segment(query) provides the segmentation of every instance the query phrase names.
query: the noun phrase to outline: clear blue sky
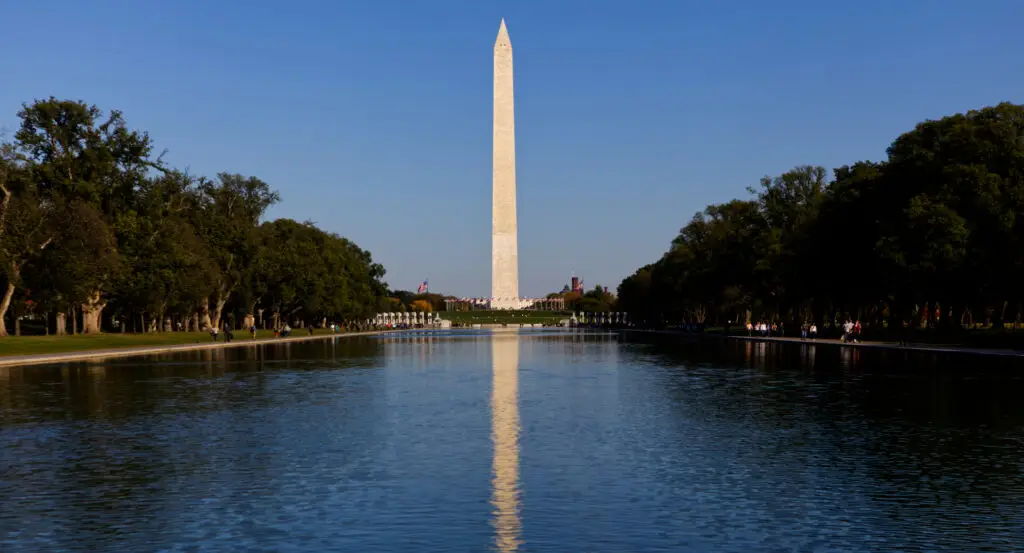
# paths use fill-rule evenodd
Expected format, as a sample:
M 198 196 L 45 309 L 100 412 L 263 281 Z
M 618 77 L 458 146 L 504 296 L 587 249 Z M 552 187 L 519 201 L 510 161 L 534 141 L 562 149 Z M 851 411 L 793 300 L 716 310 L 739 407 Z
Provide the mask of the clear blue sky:
M 485 296 L 490 290 L 491 49 L 501 16 L 507 20 L 515 54 L 520 265 L 520 293 L 537 296 L 560 288 L 572 272 L 611 288 L 638 267 L 659 257 L 680 227 L 707 204 L 739 197 L 764 174 L 777 174 L 801 163 L 832 167 L 857 160 L 882 158 L 889 141 L 921 120 L 1005 101 L 1024 101 L 1024 63 L 1018 26 L 1024 19 L 1024 2 L 939 0 L 722 2 L 574 0 L 236 1 L 3 1 L 0 18 L 0 125 L 12 131 L 21 102 L 53 95 L 122 110 L 131 126 L 149 131 L 169 163 L 207 176 L 226 170 L 259 176 L 280 191 L 283 199 L 270 216 L 312 220 L 361 244 L 386 266 L 390 285 L 410 290 L 427 277 L 434 292 Z

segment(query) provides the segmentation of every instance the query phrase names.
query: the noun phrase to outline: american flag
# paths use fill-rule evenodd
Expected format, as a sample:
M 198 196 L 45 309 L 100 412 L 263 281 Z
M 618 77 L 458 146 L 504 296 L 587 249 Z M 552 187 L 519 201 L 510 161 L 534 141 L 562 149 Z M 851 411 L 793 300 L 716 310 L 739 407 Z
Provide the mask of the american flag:
M 416 292 L 421 294 L 427 291 L 428 289 L 428 281 L 425 279 L 419 286 Z

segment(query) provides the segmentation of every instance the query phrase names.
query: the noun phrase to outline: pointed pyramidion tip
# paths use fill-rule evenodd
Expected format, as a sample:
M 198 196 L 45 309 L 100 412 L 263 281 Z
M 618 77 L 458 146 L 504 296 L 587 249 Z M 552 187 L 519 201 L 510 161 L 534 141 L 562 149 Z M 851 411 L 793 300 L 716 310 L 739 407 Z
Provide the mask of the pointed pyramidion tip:
M 496 47 L 501 46 L 510 47 L 510 41 L 507 30 L 506 24 L 504 18 L 502 18 L 500 24 L 498 33 L 495 44 Z

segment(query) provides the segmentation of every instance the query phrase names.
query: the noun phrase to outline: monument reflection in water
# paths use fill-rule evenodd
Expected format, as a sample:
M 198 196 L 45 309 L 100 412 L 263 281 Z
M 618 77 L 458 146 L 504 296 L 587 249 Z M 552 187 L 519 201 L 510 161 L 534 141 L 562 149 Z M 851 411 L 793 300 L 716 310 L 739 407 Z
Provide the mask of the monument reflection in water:
M 519 442 L 520 426 L 518 402 L 519 338 L 518 332 L 494 332 L 491 342 L 492 348 L 492 385 L 491 408 L 493 453 L 492 488 L 493 523 L 495 528 L 495 541 L 498 551 L 505 552 L 516 551 L 521 542 L 521 531 L 519 491 Z

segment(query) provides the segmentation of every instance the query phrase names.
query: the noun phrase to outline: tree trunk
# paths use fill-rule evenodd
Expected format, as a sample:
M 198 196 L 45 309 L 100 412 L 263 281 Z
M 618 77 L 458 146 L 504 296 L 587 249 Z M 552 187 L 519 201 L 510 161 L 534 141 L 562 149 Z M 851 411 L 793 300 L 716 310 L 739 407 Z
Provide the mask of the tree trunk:
M 0 300 L 0 337 L 8 335 L 5 324 L 4 318 L 9 308 L 15 289 L 15 285 L 9 281 L 7 288 L 4 293 L 2 300 Z
M 250 307 L 243 321 L 243 330 L 248 330 L 251 326 L 255 326 L 256 320 L 255 313 L 256 311 L 255 306 L 255 302 L 250 304 Z
M 21 336 L 21 318 L 16 316 L 14 318 L 15 332 L 15 336 Z
M 102 312 L 107 303 L 103 301 L 100 293 L 97 289 L 88 300 L 87 302 L 82 304 L 83 333 L 88 334 L 101 333 L 101 318 Z
M 996 328 L 1000 329 L 1004 328 L 1005 324 L 1005 314 L 1009 301 L 1004 300 L 1001 304 L 999 311 L 998 319 L 995 325 Z
M 222 328 L 224 322 L 221 320 L 222 312 L 227 300 L 227 294 L 218 291 L 214 304 L 214 309 L 211 316 L 213 325 L 217 328 Z
M 192 317 L 192 331 L 197 332 L 201 330 L 199 312 L 193 312 Z
M 67 313 L 59 310 L 56 314 L 55 334 L 59 336 L 63 336 L 67 334 Z
M 201 326 L 200 326 L 199 330 L 206 331 L 213 328 L 213 322 L 211 319 L 209 307 L 209 296 L 201 298 L 200 309 L 199 313 Z
M 70 308 L 70 312 L 72 324 L 72 335 L 78 335 L 78 319 L 77 314 L 74 308 Z

